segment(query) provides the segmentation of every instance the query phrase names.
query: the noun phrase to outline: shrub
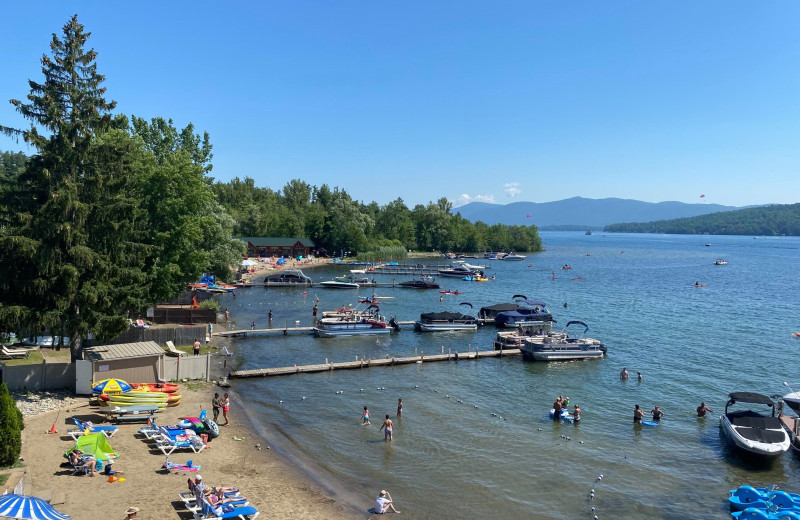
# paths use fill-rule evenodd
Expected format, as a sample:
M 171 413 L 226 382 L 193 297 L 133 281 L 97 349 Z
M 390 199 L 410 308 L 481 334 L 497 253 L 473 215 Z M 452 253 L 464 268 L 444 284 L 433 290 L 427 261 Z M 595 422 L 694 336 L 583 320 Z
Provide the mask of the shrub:
M 18 460 L 21 452 L 22 443 L 21 438 L 21 431 L 23 427 L 23 420 L 22 415 L 15 402 L 11 396 L 5 383 L 0 383 L 0 466 L 11 466 Z

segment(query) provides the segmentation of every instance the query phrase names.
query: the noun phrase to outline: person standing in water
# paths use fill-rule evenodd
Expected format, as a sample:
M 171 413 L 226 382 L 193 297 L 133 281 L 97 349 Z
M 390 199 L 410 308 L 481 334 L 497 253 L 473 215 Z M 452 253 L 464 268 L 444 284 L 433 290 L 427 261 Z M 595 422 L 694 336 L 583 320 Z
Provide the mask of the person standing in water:
M 362 414 L 362 425 L 369 425 L 371 424 L 369 420 L 369 411 L 367 406 L 364 406 L 364 410 Z
M 398 399 L 397 411 L 396 415 L 398 419 L 401 418 L 403 405 L 402 401 L 402 397 Z
M 270 309 L 268 313 L 268 320 L 271 324 L 273 317 L 273 313 L 271 309 Z
M 388 414 L 386 414 L 385 419 L 382 425 L 379 429 L 379 431 L 385 429 L 385 435 L 384 440 L 393 441 L 393 423 L 390 418 Z
M 635 405 L 633 421 L 635 423 L 641 423 L 641 422 L 643 418 L 643 411 L 638 404 Z
M 620 376 L 619 376 L 621 380 L 626 380 L 629 378 L 629 374 L 626 367 L 623 367 L 622 371 L 620 372 Z
M 656 404 L 651 412 L 653 421 L 658 422 L 659 422 L 662 417 L 663 417 L 664 413 L 662 410 L 660 410 L 659 406 Z
M 312 317 L 315 322 L 317 319 L 318 310 L 318 306 L 315 304 L 312 311 Z
M 697 416 L 700 417 L 705 417 L 706 413 L 706 412 L 713 413 L 713 410 L 707 407 L 704 402 L 700 402 L 702 403 L 697 407 Z

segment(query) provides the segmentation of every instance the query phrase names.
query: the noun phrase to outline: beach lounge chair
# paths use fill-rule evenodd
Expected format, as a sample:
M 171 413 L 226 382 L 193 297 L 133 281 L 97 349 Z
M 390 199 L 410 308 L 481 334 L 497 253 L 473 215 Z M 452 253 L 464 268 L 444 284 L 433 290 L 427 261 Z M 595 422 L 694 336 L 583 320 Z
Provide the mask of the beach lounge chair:
M 190 449 L 195 453 L 201 452 L 206 446 L 200 437 L 195 434 L 190 436 L 188 434 L 185 439 L 178 437 L 174 437 L 168 436 L 157 438 L 157 447 L 165 456 L 169 456 L 171 454 L 177 449 Z
M 73 419 L 78 428 L 70 428 L 67 432 L 76 442 L 79 437 L 86 434 L 101 433 L 107 438 L 111 437 L 118 431 L 118 427 L 113 425 L 103 426 L 94 426 L 91 421 L 82 421 L 75 417 Z
M 28 357 L 30 351 L 27 349 L 10 349 L 4 346 L 0 349 L 1 357 L 8 358 L 17 358 Z
M 254 519 L 259 515 L 259 511 L 255 507 L 249 506 L 233 506 L 228 504 L 220 506 L 213 506 L 204 498 L 202 502 L 201 510 L 194 512 L 194 516 L 195 520 L 219 520 L 233 518 L 239 518 L 243 520 Z
M 187 479 L 188 487 L 188 491 L 179 492 L 179 496 L 182 501 L 187 505 L 187 509 L 191 504 L 193 508 L 196 503 L 196 499 L 197 491 L 194 479 L 190 477 Z M 231 491 L 223 494 L 227 498 L 238 497 L 241 493 L 237 490 L 235 491 Z
M 186 354 L 185 352 L 176 349 L 175 344 L 171 341 L 166 341 L 166 345 L 169 352 L 177 356 L 182 356 Z

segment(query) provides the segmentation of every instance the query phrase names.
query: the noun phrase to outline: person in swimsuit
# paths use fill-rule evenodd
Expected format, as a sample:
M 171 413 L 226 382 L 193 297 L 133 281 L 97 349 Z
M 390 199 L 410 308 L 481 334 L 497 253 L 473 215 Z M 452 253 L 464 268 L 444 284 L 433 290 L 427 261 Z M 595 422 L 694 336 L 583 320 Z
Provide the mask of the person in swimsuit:
M 575 422 L 579 422 L 580 420 L 581 409 L 579 408 L 578 404 L 574 404 L 573 415 L 573 421 Z
M 653 421 L 659 422 L 661 418 L 664 414 L 662 410 L 660 410 L 658 405 L 655 405 L 653 410 L 651 410 L 652 417 Z
M 385 429 L 385 440 L 393 441 L 393 423 L 386 413 L 385 420 L 382 425 L 379 429 L 379 431 Z
M 402 409 L 403 407 L 402 400 L 400 397 L 398 400 L 397 411 L 396 415 L 398 419 L 399 418 L 400 418 L 402 414 Z
M 362 424 L 367 425 L 371 424 L 369 420 L 369 411 L 367 406 L 364 406 L 364 410 L 362 416 L 362 420 L 363 420 Z
M 641 423 L 641 422 L 643 418 L 643 411 L 641 410 L 639 404 L 635 405 L 635 406 L 633 419 L 634 423 Z
M 230 401 L 229 394 L 225 393 L 221 402 L 224 420 L 227 421 L 223 424 L 228 427 L 229 421 L 228 414 L 230 406 Z
M 215 393 L 212 402 L 212 406 L 214 421 L 218 423 L 218 417 L 222 407 L 220 397 L 218 393 Z
M 623 367 L 622 371 L 620 373 L 620 379 L 625 380 L 626 380 L 629 378 L 629 374 L 626 367 Z
M 713 413 L 713 410 L 707 407 L 704 402 L 700 402 L 702 403 L 697 407 L 697 416 L 700 417 L 705 417 L 707 411 L 708 412 Z
M 561 416 L 562 406 L 561 398 L 560 397 L 555 400 L 553 407 L 554 411 L 553 417 L 554 421 L 559 421 Z

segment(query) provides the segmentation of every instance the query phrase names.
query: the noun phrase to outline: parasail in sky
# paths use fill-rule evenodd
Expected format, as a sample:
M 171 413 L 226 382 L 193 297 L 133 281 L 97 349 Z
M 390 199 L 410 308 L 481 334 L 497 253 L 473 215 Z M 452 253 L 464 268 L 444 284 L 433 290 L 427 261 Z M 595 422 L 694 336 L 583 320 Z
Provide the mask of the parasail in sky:
M 527 215 L 526 213 L 526 217 L 529 218 L 532 216 L 529 212 Z
M 705 198 L 705 194 L 701 194 L 700 197 L 701 198 Z

